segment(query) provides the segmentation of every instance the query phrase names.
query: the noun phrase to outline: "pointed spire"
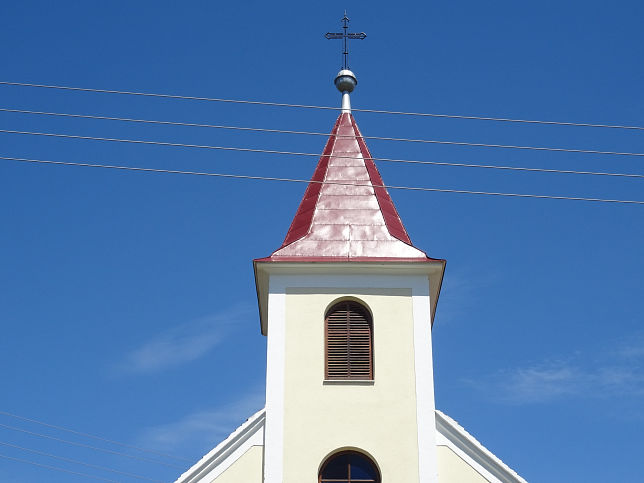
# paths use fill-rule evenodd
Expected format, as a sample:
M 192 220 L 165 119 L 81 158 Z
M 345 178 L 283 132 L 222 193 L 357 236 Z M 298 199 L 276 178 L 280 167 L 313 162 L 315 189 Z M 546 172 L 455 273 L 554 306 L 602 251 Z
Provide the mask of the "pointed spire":
M 323 260 L 334 261 L 404 260 L 426 261 L 430 260 L 425 253 L 413 246 L 396 209 L 378 171 L 351 113 L 342 112 L 338 118 L 314 173 L 283 243 L 269 258 L 273 261 L 298 261 Z

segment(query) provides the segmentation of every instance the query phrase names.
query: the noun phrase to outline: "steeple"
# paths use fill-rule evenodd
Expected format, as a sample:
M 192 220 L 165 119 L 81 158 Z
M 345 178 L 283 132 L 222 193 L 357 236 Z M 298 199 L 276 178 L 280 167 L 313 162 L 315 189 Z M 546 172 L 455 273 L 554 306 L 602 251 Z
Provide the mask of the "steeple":
M 347 65 L 347 38 L 364 38 L 365 34 L 348 34 L 346 13 L 343 33 L 327 34 L 327 38 L 345 39 L 344 65 L 334 81 L 342 96 L 342 108 L 282 245 L 267 258 L 253 260 L 262 334 L 267 336 L 266 383 L 266 406 L 183 475 L 177 483 L 205 482 L 232 483 L 290 483 L 340 481 L 431 483 L 494 481 L 525 483 L 453 421 L 435 410 L 431 329 L 446 261 L 431 258 L 413 245 L 351 113 L 350 96 L 358 81 Z
M 342 96 L 342 108 L 282 245 L 268 257 L 254 261 L 261 329 L 267 340 L 266 419 L 263 458 L 263 483 L 296 483 L 314 480 L 317 471 L 318 481 L 351 480 L 351 465 L 366 469 L 357 477 L 363 481 L 399 480 L 408 483 L 437 483 L 436 430 L 432 364 L 431 327 L 444 271 L 445 260 L 432 259 L 413 245 L 350 110 L 350 95 L 358 81 L 346 64 L 334 80 Z

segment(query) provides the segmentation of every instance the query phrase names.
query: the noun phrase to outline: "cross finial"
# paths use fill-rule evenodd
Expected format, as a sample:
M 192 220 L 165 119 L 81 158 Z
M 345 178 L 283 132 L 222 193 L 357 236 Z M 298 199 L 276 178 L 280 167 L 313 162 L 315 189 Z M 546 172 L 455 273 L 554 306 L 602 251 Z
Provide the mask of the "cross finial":
M 327 32 L 324 36 L 328 39 L 343 39 L 343 70 L 349 70 L 348 61 L 348 48 L 347 39 L 357 39 L 361 40 L 367 37 L 364 32 L 356 33 L 352 33 L 348 32 L 348 25 L 350 20 L 347 15 L 346 10 L 345 10 L 343 19 L 342 17 L 343 32 L 337 33 Z

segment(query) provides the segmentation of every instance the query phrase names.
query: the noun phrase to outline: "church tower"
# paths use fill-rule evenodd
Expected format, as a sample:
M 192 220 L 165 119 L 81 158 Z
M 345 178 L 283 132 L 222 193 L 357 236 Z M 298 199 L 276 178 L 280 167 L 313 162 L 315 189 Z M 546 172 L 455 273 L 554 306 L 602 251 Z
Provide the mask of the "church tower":
M 455 421 L 435 408 L 432 351 L 432 325 L 445 269 L 445 260 L 432 258 L 412 244 L 351 112 L 350 95 L 358 81 L 346 64 L 346 38 L 364 38 L 364 34 L 348 34 L 346 14 L 343 34 L 327 34 L 327 38 L 342 38 L 345 42 L 345 68 L 338 73 L 334 83 L 342 95 L 341 111 L 281 247 L 267 257 L 253 260 L 262 334 L 267 337 L 266 405 L 179 477 L 177 483 L 525 483 L 524 479 L 496 457 Z
M 340 71 L 334 82 L 342 94 L 342 109 L 281 247 L 268 257 L 254 260 L 262 333 L 267 336 L 267 376 L 263 474 L 265 483 L 290 483 L 340 481 L 435 483 L 437 479 L 431 328 L 446 261 L 428 257 L 423 251 L 414 247 L 378 171 L 351 112 L 349 96 L 357 82 L 355 75 L 347 69 Z

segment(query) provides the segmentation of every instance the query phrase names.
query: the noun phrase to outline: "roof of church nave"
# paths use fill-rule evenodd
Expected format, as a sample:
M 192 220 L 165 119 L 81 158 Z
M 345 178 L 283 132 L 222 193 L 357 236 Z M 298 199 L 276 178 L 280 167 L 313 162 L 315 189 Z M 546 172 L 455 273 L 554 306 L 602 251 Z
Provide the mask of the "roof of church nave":
M 441 411 L 435 409 L 436 433 L 436 445 L 450 448 L 462 459 L 476 471 L 491 482 L 528 483 L 511 468 L 496 456 L 457 422 Z M 253 446 L 263 446 L 266 415 L 266 409 L 262 408 L 249 418 L 227 437 L 178 478 L 175 483 L 195 483 L 201 481 L 211 481 L 229 468 Z

